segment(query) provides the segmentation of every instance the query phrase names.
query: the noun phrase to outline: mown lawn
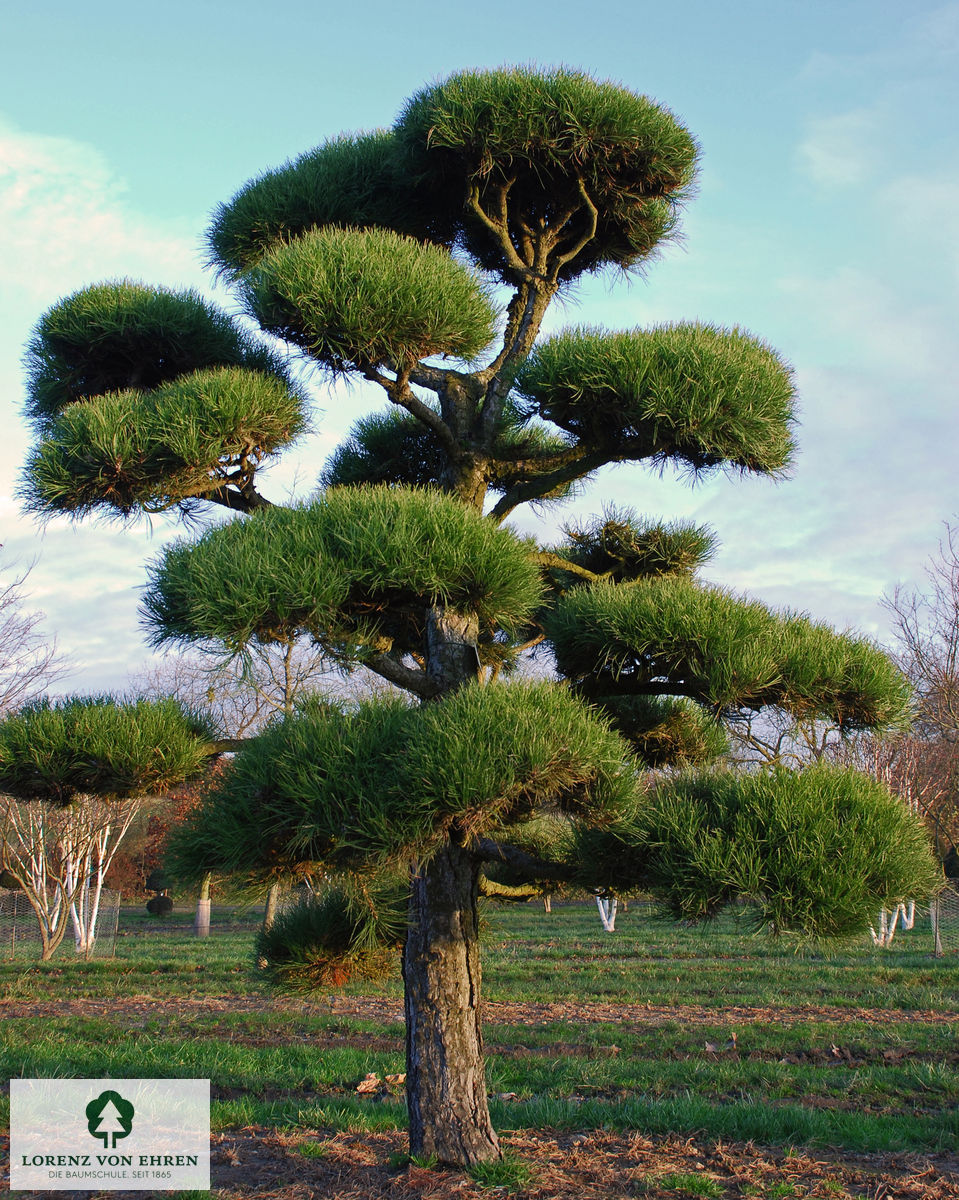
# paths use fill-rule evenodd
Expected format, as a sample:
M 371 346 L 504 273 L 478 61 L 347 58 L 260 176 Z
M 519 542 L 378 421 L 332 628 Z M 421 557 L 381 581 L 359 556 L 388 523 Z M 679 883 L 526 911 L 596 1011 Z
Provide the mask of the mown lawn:
M 763 1145 L 776 1153 L 931 1155 L 948 1166 L 959 1151 L 959 955 L 933 960 L 928 925 L 921 919 L 886 952 L 865 943 L 837 950 L 800 952 L 749 934 L 733 917 L 693 930 L 657 921 L 645 905 L 633 904 L 612 935 L 603 932 L 594 907 L 556 905 L 551 915 L 533 906 L 488 909 L 484 953 L 487 1046 L 494 1121 L 508 1135 L 638 1136 Z M 357 1082 L 374 1072 L 383 1079 L 404 1070 L 399 976 L 327 996 L 285 999 L 264 990 L 250 961 L 257 914 L 218 910 L 210 939 L 195 940 L 186 915 L 159 923 L 136 910 L 124 910 L 115 959 L 75 961 L 68 946 L 47 966 L 19 957 L 0 966 L 0 1063 L 7 1076 L 210 1077 L 214 1128 L 223 1135 L 258 1127 L 287 1140 L 401 1130 L 405 1121 L 401 1086 L 385 1084 L 370 1097 L 356 1093 Z M 648 1195 L 685 1194 L 660 1184 Z

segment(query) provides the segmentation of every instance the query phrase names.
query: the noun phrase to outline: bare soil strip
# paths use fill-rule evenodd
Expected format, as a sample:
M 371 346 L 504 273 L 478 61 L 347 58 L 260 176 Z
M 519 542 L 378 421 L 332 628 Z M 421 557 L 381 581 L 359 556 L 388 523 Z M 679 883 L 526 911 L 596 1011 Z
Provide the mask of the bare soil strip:
M 504 1148 L 531 1167 L 531 1180 L 512 1194 L 518 1200 L 671 1200 L 702 1193 L 677 1187 L 677 1175 L 713 1180 L 724 1200 L 773 1195 L 823 1200 L 959 1200 L 958 1164 L 933 1157 L 884 1155 L 831 1157 L 828 1153 L 806 1154 L 773 1152 L 751 1144 L 709 1143 L 695 1138 L 661 1137 L 595 1131 L 556 1135 L 544 1131 L 504 1136 Z M 506 1189 L 484 1189 L 462 1172 L 390 1166 L 403 1153 L 405 1137 L 398 1133 L 282 1134 L 259 1127 L 213 1136 L 212 1200 L 392 1200 L 500 1200 Z M 85 1193 L 89 1200 L 144 1200 L 147 1192 Z M 56 1200 L 62 1193 L 32 1193 Z
M 618 1024 L 649 1027 L 671 1024 L 707 1026 L 739 1026 L 775 1023 L 783 1025 L 856 1022 L 886 1026 L 895 1023 L 914 1023 L 959 1025 L 959 1012 L 877 1009 L 832 1005 L 764 1006 L 723 1006 L 580 1003 L 563 1001 L 546 1003 L 484 1002 L 484 1021 L 494 1025 L 571 1025 Z M 53 1001 L 0 1000 L 0 1018 L 81 1016 L 86 1018 L 101 1017 L 132 1024 L 147 1017 L 152 1021 L 167 1012 L 185 1013 L 295 1012 L 307 1015 L 333 1015 L 357 1019 L 384 1027 L 403 1024 L 402 1001 L 372 997 L 333 996 L 321 1002 L 258 995 L 211 997 L 176 997 L 166 1001 L 151 995 L 104 999 L 78 998 Z

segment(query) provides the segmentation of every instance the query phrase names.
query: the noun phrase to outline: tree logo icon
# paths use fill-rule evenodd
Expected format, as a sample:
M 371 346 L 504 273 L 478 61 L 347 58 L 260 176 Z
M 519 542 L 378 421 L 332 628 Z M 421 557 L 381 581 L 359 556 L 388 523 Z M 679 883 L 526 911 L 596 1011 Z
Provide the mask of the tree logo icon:
M 114 1090 L 107 1090 L 88 1103 L 85 1110 L 88 1130 L 90 1135 L 103 1140 L 105 1149 L 116 1148 L 117 1138 L 125 1138 L 131 1132 L 135 1107 Z

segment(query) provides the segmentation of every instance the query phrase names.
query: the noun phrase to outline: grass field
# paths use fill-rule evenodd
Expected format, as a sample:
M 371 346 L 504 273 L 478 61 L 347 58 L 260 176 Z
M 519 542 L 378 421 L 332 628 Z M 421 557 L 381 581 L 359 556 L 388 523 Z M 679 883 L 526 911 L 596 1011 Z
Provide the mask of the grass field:
M 959 956 L 933 960 L 927 926 L 901 934 L 889 952 L 869 946 L 800 954 L 744 932 L 731 917 L 711 927 L 686 929 L 654 920 L 644 905 L 632 905 L 612 935 L 603 933 L 594 907 L 557 905 L 551 915 L 534 906 L 489 909 L 484 938 L 486 1033 L 493 1115 L 510 1153 L 505 1163 L 473 1177 L 400 1162 L 405 1118 L 401 1087 L 386 1084 L 368 1096 L 355 1091 L 363 1077 L 403 1071 L 401 994 L 398 977 L 306 1001 L 265 992 L 249 963 L 257 915 L 219 910 L 209 940 L 194 939 L 186 915 L 160 923 L 135 910 L 124 910 L 115 959 L 75 962 L 68 946 L 47 966 L 19 957 L 0 966 L 0 1058 L 6 1077 L 209 1077 L 213 1093 L 214 1193 L 224 1197 L 476 1196 L 575 1197 L 959 1197 Z

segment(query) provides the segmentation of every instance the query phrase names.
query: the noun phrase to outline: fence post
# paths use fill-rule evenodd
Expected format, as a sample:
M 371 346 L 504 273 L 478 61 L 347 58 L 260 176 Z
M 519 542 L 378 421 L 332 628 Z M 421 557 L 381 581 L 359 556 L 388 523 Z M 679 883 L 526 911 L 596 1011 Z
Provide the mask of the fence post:
M 934 940 L 934 957 L 939 958 L 943 957 L 943 952 L 940 933 L 940 896 L 937 892 L 932 899 L 930 906 L 930 916 Z

